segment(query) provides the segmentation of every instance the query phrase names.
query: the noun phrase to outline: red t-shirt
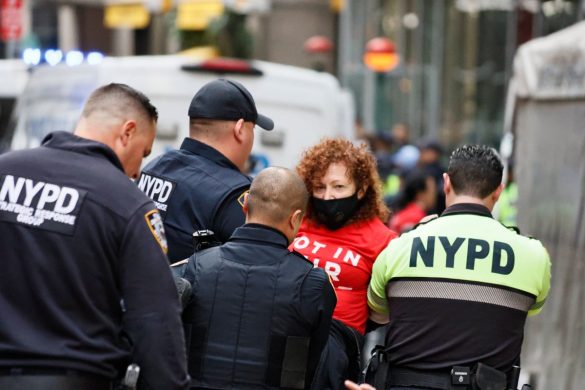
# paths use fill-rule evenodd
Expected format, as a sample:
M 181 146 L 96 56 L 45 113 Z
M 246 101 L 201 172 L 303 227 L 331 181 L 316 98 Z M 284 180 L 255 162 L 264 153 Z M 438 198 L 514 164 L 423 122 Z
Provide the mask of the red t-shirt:
M 359 331 L 363 334 L 368 316 L 367 295 L 367 290 L 371 275 L 373 265 L 378 255 L 388 244 L 397 235 L 386 226 L 377 218 L 345 226 L 337 230 L 332 231 L 307 219 L 304 220 L 296 238 L 290 247 L 303 255 L 317 266 L 323 268 L 331 277 L 337 296 L 337 304 L 332 317 Z
M 389 225 L 391 229 L 399 233 L 410 230 L 417 224 L 421 221 L 420 220 L 426 216 L 425 210 L 416 203 L 411 201 L 405 208 L 394 214 L 390 221 Z

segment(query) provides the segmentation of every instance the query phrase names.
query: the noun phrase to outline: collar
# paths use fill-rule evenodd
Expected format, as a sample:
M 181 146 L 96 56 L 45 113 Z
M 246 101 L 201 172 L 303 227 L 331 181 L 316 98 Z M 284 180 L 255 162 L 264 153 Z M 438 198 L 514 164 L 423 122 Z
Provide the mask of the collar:
M 230 241 L 235 240 L 248 240 L 261 242 L 280 247 L 287 248 L 289 244 L 286 236 L 280 231 L 269 226 L 255 223 L 247 223 L 241 227 L 237 228 L 231 236 Z
M 491 213 L 488 208 L 483 205 L 472 203 L 457 203 L 445 209 L 441 216 L 445 216 L 463 214 L 473 214 L 493 218 Z
M 194 139 L 187 137 L 183 140 L 180 149 L 203 157 L 209 160 L 214 162 L 219 165 L 224 166 L 236 170 L 240 172 L 239 168 L 232 162 L 220 152 L 216 149 L 204 143 Z
M 48 134 L 41 143 L 42 146 L 57 149 L 70 151 L 86 155 L 102 158 L 107 160 L 124 173 L 123 167 L 119 159 L 112 149 L 103 143 L 85 138 L 80 137 L 72 133 L 63 131 L 59 131 Z

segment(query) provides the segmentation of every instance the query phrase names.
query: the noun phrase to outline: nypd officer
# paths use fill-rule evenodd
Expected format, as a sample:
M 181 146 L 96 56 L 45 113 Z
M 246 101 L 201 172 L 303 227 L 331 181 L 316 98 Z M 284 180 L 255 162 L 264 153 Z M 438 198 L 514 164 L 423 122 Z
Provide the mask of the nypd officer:
M 390 367 L 378 377 L 377 389 L 391 388 L 446 389 L 468 389 L 468 383 L 475 381 L 478 388 L 502 389 L 517 388 L 505 382 L 517 371 L 512 367 L 519 364 L 524 324 L 527 316 L 540 312 L 549 290 L 550 276 L 550 261 L 546 250 L 539 241 L 522 236 L 502 225 L 492 218 L 491 212 L 502 190 L 502 162 L 492 147 L 466 145 L 454 151 L 444 181 L 447 208 L 441 216 L 392 241 L 376 260 L 368 293 L 368 301 L 371 309 L 380 314 L 389 314 L 390 322 L 383 352 Z
M 320 356 L 327 339 L 332 315 L 336 302 L 334 290 L 325 272 L 295 252 L 289 252 L 288 247 L 298 231 L 306 208 L 308 194 L 302 180 L 292 171 L 282 168 L 268 168 L 257 174 L 245 199 L 246 224 L 236 230 L 226 244 L 195 253 L 181 269 L 173 267 L 178 274 L 193 284 L 192 300 L 183 313 L 188 349 L 189 372 L 192 378 L 192 389 L 309 389 Z
M 39 148 L 0 155 L 0 246 L 1 250 L 0 299 L 0 388 L 4 390 L 19 389 L 64 390 L 72 389 L 91 390 L 111 389 L 116 378 L 124 374 L 129 363 L 134 361 L 140 368 L 138 387 L 144 389 L 185 389 L 188 385 L 185 351 L 178 298 L 165 254 L 166 245 L 162 223 L 154 205 L 129 179 L 137 177 L 142 158 L 149 154 L 155 135 L 157 111 L 143 94 L 123 84 L 110 84 L 93 91 L 86 104 L 74 133 L 56 132 L 48 135 Z
M 243 225 L 245 218 L 242 208 L 244 193 L 250 188 L 250 178 L 242 173 L 252 149 L 255 124 L 269 131 L 275 127 L 272 120 L 258 113 L 252 96 L 244 86 L 235 81 L 220 79 L 204 85 L 192 99 L 188 112 L 190 120 L 190 137 L 184 140 L 180 149 L 168 152 L 145 167 L 139 181 L 139 187 L 152 198 L 162 215 L 169 245 L 169 259 L 173 262 L 189 257 L 193 253 L 192 236 L 193 232 L 204 229 L 212 230 L 220 242 L 225 242 L 237 227 Z

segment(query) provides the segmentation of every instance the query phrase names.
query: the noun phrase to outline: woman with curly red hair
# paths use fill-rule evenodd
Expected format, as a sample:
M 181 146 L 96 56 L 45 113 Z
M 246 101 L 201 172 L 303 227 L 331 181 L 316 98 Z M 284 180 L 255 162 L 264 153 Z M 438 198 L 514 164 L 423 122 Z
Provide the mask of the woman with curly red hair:
M 377 172 L 374 156 L 364 146 L 356 146 L 346 139 L 324 139 L 318 144 L 308 149 L 297 167 L 297 171 L 305 183 L 311 197 L 305 218 L 291 248 L 302 254 L 317 266 L 323 268 L 330 276 L 338 297 L 332 324 L 326 377 L 329 383 L 322 383 L 320 388 L 343 389 L 343 379 L 356 379 L 359 371 L 359 354 L 369 315 L 367 303 L 367 289 L 374 262 L 378 255 L 396 235 L 385 225 L 390 213 L 383 200 L 382 184 Z

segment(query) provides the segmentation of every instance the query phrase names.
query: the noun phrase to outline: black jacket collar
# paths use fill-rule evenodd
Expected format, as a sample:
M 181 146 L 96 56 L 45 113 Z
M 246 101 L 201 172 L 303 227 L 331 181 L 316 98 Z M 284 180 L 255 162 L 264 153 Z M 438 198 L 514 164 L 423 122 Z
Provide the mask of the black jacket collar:
M 214 148 L 204 143 L 194 139 L 187 137 L 183 140 L 180 149 L 201 156 L 218 164 L 235 170 L 240 171 L 238 167 L 220 152 Z
M 237 240 L 241 240 L 256 241 L 281 247 L 287 248 L 289 244 L 286 236 L 278 230 L 268 226 L 254 223 L 248 223 L 241 227 L 237 228 L 231 236 L 230 241 Z
M 74 135 L 73 133 L 61 131 L 49 133 L 44 139 L 41 144 L 42 146 L 57 149 L 65 150 L 106 159 L 116 167 L 122 171 L 124 171 L 123 167 L 119 159 L 112 149 L 106 145 L 97 141 L 84 138 Z
M 482 205 L 473 203 L 459 203 L 451 206 L 444 210 L 441 216 L 445 216 L 463 214 L 473 214 L 493 218 L 491 213 L 488 208 Z

